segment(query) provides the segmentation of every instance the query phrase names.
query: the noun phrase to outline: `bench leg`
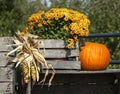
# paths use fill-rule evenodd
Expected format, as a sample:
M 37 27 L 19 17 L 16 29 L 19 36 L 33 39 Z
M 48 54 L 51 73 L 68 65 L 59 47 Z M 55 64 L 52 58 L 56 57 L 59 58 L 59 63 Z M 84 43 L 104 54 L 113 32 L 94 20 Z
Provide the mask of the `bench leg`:
M 118 93 L 116 94 L 120 94 L 120 79 L 119 77 L 118 84 Z
M 26 94 L 31 94 L 31 80 L 29 80 L 26 91 Z
M 120 74 L 116 74 L 118 75 L 116 76 L 118 80 L 118 90 L 117 94 L 120 94 Z

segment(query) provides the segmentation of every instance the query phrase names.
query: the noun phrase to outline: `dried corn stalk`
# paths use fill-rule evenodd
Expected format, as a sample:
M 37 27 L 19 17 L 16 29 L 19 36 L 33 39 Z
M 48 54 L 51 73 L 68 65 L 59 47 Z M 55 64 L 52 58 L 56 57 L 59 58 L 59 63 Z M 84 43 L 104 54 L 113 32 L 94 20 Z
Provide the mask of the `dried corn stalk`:
M 51 84 L 51 82 L 55 74 L 55 70 L 53 68 L 51 64 L 47 63 L 44 57 L 40 52 L 39 48 L 40 44 L 40 41 L 39 41 L 34 42 L 36 41 L 32 38 L 37 38 L 37 36 L 31 34 L 27 32 L 28 33 L 23 34 L 23 31 L 22 34 L 19 32 L 17 32 L 16 35 L 16 37 L 14 37 L 13 41 L 16 43 L 12 45 L 16 46 L 16 49 L 13 50 L 6 55 L 9 55 L 13 53 L 13 52 L 17 51 L 17 55 L 16 56 L 13 60 L 13 62 L 17 62 L 16 67 L 20 65 L 22 68 L 23 75 L 23 79 L 25 83 L 28 83 L 29 79 L 33 78 L 31 79 L 34 81 L 39 81 L 39 74 L 42 67 L 40 66 L 42 66 L 46 67 L 46 71 L 44 77 L 40 83 L 43 83 L 43 85 L 49 72 L 49 68 L 52 68 L 53 72 L 52 70 L 52 75 L 50 79 L 49 80 L 49 87 Z

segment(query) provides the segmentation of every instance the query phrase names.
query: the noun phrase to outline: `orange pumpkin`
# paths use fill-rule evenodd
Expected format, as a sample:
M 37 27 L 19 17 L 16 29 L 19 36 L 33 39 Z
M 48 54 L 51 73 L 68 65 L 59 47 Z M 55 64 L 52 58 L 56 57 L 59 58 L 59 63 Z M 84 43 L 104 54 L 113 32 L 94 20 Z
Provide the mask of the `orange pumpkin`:
M 98 43 L 90 42 L 86 42 L 84 46 L 82 48 L 81 46 L 80 56 L 79 54 L 79 59 L 81 62 L 81 68 L 85 70 L 99 70 L 106 69 L 109 63 L 110 59 L 110 53 L 108 49 L 105 45 Z

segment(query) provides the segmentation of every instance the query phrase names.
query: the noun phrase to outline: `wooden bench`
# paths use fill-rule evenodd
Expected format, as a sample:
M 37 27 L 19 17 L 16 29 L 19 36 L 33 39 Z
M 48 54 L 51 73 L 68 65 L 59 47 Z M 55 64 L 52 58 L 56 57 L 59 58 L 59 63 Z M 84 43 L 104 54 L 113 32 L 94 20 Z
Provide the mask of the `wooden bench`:
M 27 91 L 27 94 L 41 94 L 39 93 L 48 94 L 120 94 L 120 69 L 109 69 L 97 71 L 87 71 L 81 70 L 81 68 L 80 63 L 78 59 L 79 53 L 79 48 L 77 44 L 76 45 L 76 46 L 71 49 L 70 50 L 66 48 L 63 41 L 59 40 L 43 40 L 45 45 L 46 53 L 45 57 L 48 62 L 52 64 L 56 71 L 55 77 L 54 78 L 52 82 L 52 86 L 50 87 L 48 87 L 48 82 L 50 75 L 51 77 L 51 71 L 46 82 L 43 86 L 41 84 L 37 83 L 31 88 L 31 91 Z M 2 88 L 0 88 L 0 92 L 4 92 L 1 94 L 26 94 L 22 92 L 26 90 L 26 88 L 21 86 L 15 79 L 16 79 L 15 75 L 15 71 L 11 70 L 11 66 L 10 65 L 6 67 L 5 66 L 8 61 L 7 59 L 6 61 L 5 55 L 8 51 L 12 49 L 5 46 L 5 44 L 11 43 L 9 38 L 1 38 L 0 40 L 2 44 L 2 46 L 0 46 L 0 60 L 3 62 L 0 62 L 0 69 L 2 72 L 0 71 L 0 87 L 2 84 Z M 44 74 L 44 69 L 40 76 L 41 80 Z M 8 74 L 10 78 L 9 80 L 6 75 L 7 74 Z M 11 73 L 10 75 L 8 71 L 10 68 Z M 40 49 L 44 48 L 41 45 Z M 116 63 L 119 64 L 119 63 L 120 62 Z

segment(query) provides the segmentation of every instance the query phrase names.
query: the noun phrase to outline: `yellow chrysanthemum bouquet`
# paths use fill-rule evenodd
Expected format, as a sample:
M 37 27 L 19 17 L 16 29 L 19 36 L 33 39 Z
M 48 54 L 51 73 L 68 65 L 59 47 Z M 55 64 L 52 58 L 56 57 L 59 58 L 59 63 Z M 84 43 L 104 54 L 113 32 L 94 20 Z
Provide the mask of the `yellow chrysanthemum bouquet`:
M 40 11 L 36 13 L 31 15 L 28 19 L 28 27 L 27 27 L 23 30 L 24 32 L 29 31 L 34 34 L 40 35 L 39 36 L 43 39 L 60 39 L 64 40 L 68 47 L 69 48 L 70 48 L 77 42 L 78 42 L 79 35 L 80 36 L 87 36 L 89 32 L 88 27 L 90 24 L 90 23 L 89 19 L 85 15 L 81 13 L 70 9 L 64 8 L 54 8 L 50 9 L 50 10 L 46 12 L 42 11 Z

